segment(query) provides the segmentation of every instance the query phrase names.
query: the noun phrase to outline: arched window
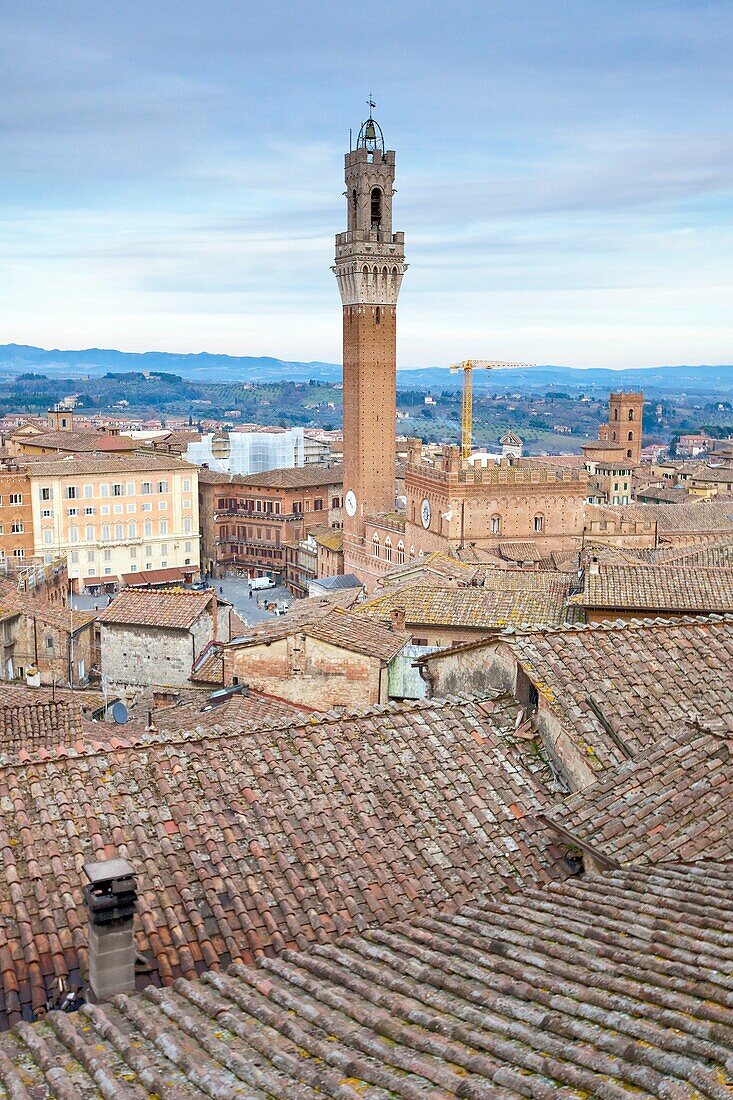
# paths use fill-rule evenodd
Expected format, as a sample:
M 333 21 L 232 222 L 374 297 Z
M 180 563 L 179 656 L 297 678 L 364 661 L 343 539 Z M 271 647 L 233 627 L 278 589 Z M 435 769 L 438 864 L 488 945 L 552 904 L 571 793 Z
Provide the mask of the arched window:
M 612 440 L 615 441 L 616 441 L 616 433 L 614 430 L 612 433 Z
M 634 418 L 634 410 L 630 409 L 628 413 L 628 420 L 633 422 Z
M 382 216 L 382 190 L 378 187 L 373 187 L 371 193 L 371 229 L 378 232 L 381 228 Z
M 618 420 L 618 409 L 616 408 L 614 408 L 614 413 L 613 418 L 614 420 Z
M 380 542 L 378 533 L 374 531 L 373 540 L 373 555 L 376 559 L 380 557 Z
M 410 559 L 412 561 L 415 557 L 415 549 L 413 544 L 412 546 L 411 544 L 409 553 Z
M 633 458 L 631 449 L 627 450 L 627 457 L 629 458 Z
M 400 540 L 397 546 L 397 563 L 401 565 L 405 563 L 405 550 L 404 543 Z
M 392 561 L 392 542 L 389 534 L 385 539 L 385 545 L 384 543 L 385 553 L 385 557 L 387 561 Z
M 628 434 L 628 441 L 631 442 L 633 441 L 633 431 L 629 431 Z
M 491 534 L 501 534 L 501 519 L 500 515 L 496 514 L 491 517 Z
M 544 530 L 544 516 L 541 514 L 536 514 L 534 517 L 534 533 L 542 533 Z

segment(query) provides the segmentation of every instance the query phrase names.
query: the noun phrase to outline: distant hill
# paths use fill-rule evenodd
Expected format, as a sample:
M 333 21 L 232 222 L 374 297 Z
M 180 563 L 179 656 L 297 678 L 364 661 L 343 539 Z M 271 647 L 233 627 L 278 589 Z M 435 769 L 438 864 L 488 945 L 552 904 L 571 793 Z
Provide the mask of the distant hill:
M 321 362 L 290 362 L 271 357 L 230 356 L 207 353 L 181 354 L 161 352 L 130 353 L 112 349 L 48 350 L 24 345 L 0 345 L 0 375 L 13 376 L 34 372 L 53 377 L 95 377 L 111 372 L 163 371 L 189 381 L 208 382 L 329 381 L 341 380 L 341 365 Z M 673 392 L 727 393 L 733 391 L 733 365 L 661 366 L 629 370 L 585 369 L 546 365 L 532 368 L 497 370 L 490 373 L 478 372 L 475 377 L 476 385 L 490 385 L 493 390 L 508 391 L 545 390 L 554 386 L 584 390 L 633 389 L 642 388 L 647 392 Z M 460 376 L 450 374 L 447 368 L 403 368 L 398 373 L 398 385 L 402 388 L 458 388 L 462 382 Z

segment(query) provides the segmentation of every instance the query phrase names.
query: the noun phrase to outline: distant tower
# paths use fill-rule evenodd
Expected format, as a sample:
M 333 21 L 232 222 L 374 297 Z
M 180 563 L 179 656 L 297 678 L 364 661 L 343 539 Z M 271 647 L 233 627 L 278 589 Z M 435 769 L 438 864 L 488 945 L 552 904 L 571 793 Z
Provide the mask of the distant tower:
M 355 148 L 345 155 L 347 231 L 336 235 L 335 271 L 343 307 L 344 542 L 362 543 L 365 515 L 394 511 L 395 485 L 396 351 L 396 305 L 404 270 L 404 233 L 392 233 L 392 210 L 395 151 L 385 151 L 383 132 L 371 113 L 374 103 L 370 100 L 370 115 L 360 128 Z
M 644 398 L 643 392 L 611 392 L 609 400 L 609 423 L 599 427 L 598 439 L 622 445 L 624 449 L 624 456 L 635 465 L 641 464 L 642 436 L 642 425 Z

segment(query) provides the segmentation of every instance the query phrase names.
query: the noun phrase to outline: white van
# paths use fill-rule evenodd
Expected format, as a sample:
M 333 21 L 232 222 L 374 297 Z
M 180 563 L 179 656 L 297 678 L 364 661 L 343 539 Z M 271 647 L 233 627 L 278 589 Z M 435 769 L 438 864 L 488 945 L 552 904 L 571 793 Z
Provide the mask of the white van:
M 251 590 L 257 590 L 270 589 L 276 587 L 276 581 L 270 576 L 265 576 L 257 577 L 249 580 L 248 583 Z

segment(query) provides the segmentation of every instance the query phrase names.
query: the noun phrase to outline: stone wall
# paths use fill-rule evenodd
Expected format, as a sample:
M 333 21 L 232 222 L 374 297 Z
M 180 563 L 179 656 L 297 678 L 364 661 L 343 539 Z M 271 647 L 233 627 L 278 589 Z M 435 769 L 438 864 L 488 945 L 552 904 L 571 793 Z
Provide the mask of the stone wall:
M 128 685 L 138 687 L 161 686 L 184 686 L 189 678 L 194 657 L 194 636 L 191 632 L 133 625 L 101 624 L 101 652 L 103 673 L 112 685 Z

